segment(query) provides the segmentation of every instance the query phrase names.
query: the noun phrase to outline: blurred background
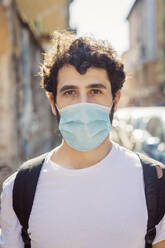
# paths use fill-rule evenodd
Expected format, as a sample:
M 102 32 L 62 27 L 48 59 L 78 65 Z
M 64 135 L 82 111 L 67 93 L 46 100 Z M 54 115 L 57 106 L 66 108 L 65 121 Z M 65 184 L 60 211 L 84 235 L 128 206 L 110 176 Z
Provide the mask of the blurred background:
M 55 30 L 64 29 L 69 29 L 80 35 L 90 33 L 101 39 L 108 39 L 117 52 L 119 57 L 123 60 L 127 74 L 127 79 L 124 87 L 119 109 L 115 115 L 113 123 L 112 139 L 131 150 L 143 152 L 156 159 L 165 163 L 165 0 L 63 0 L 0 0 L 0 183 L 19 166 L 23 161 L 48 151 L 59 144 L 61 140 L 56 120 L 52 113 L 44 91 L 40 86 L 39 67 L 42 62 L 42 55 L 50 46 L 51 33 Z

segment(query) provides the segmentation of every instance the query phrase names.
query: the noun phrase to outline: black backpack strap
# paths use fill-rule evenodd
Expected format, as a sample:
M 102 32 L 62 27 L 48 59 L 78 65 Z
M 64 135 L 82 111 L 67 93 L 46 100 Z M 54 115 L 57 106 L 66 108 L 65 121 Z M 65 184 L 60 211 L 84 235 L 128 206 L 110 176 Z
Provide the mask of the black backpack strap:
M 30 238 L 28 234 L 28 223 L 30 215 L 32 208 L 34 197 L 37 185 L 38 180 L 43 163 L 47 153 L 43 154 L 24 163 L 19 169 L 14 182 L 13 191 L 13 208 L 18 218 L 20 223 L 22 226 L 22 237 L 25 245 L 23 246 L 26 248 L 30 248 L 31 246 L 30 242 Z
M 161 220 L 165 214 L 165 166 L 161 163 L 160 162 L 150 158 L 143 154 L 139 153 L 137 153 L 140 159 L 142 165 L 143 171 L 145 190 L 146 201 L 148 213 L 148 217 L 147 230 L 145 238 L 145 242 L 146 242 L 145 248 L 152 248 L 152 244 L 155 238 L 156 234 L 156 227 L 155 227 Z M 161 178 L 158 178 L 157 167 L 156 169 L 157 165 L 159 167 L 162 173 L 162 174 Z

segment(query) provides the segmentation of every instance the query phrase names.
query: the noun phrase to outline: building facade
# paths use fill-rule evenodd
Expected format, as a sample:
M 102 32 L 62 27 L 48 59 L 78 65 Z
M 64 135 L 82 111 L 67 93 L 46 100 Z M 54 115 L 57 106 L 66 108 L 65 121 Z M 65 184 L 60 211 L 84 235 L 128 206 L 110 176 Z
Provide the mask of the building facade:
M 52 33 L 54 30 L 59 29 L 68 29 L 69 27 L 69 22 L 70 16 L 69 7 L 71 3 L 74 0 L 46 0 L 48 1 L 42 0 L 35 0 L 35 5 L 33 0 L 17 0 L 18 6 L 19 9 L 24 17 L 28 22 L 32 28 L 34 32 L 38 35 L 44 35 Z
M 139 105 L 143 106 L 160 105 L 165 103 L 165 33 L 164 29 L 165 23 L 165 4 L 164 0 L 135 0 L 128 14 L 127 18 L 129 25 L 129 41 L 130 45 L 129 50 L 124 53 L 122 57 L 124 61 L 127 73 L 127 82 L 124 91 L 122 102 L 123 106 L 130 105 Z
M 5 178 L 17 168 L 23 161 L 48 151 L 59 144 L 61 138 L 58 131 L 56 119 L 53 115 L 47 98 L 44 91 L 40 86 L 39 68 L 42 61 L 42 54 L 44 51 L 42 46 L 41 37 L 46 34 L 39 33 L 39 35 L 35 32 L 26 18 L 24 20 L 24 15 L 18 6 L 16 1 L 12 0 L 0 0 L 0 38 L 1 42 L 0 49 L 0 118 L 0 188 L 1 191 L 1 185 Z M 63 22 L 60 26 L 67 27 L 68 23 Z M 64 21 L 68 21 L 66 17 Z

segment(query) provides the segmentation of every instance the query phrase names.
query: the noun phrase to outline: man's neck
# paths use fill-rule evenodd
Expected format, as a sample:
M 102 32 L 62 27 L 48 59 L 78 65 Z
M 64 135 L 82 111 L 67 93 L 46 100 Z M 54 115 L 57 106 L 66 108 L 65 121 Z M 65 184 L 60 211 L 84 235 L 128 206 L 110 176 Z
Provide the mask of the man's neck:
M 111 150 L 112 148 L 112 143 L 110 140 L 109 136 L 108 136 L 103 143 L 96 148 L 92 150 L 83 152 L 81 151 L 76 150 L 71 147 L 64 141 L 62 143 L 59 147 L 57 147 L 51 157 L 51 160 L 56 163 L 62 166 L 63 167 L 70 169 L 79 169 L 86 168 L 95 164 L 104 159 Z

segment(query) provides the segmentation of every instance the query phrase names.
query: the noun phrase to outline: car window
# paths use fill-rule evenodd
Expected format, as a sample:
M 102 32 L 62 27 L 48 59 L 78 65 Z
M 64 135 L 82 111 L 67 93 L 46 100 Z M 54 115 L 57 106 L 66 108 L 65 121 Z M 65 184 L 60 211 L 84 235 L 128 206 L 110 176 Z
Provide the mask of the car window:
M 157 137 L 159 138 L 161 142 L 164 142 L 163 126 L 163 123 L 161 119 L 154 117 L 152 118 L 148 121 L 148 122 L 146 126 L 146 129 L 152 136 Z

